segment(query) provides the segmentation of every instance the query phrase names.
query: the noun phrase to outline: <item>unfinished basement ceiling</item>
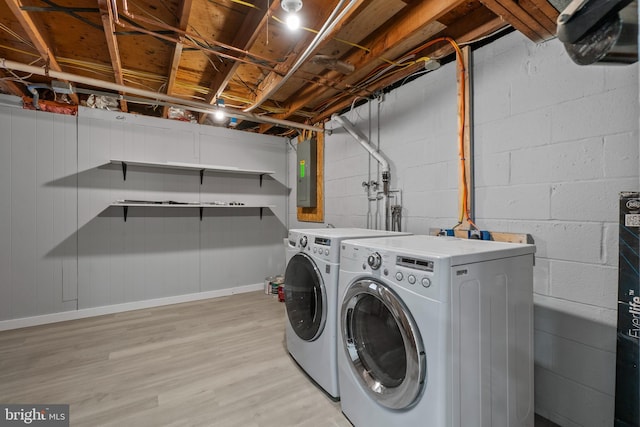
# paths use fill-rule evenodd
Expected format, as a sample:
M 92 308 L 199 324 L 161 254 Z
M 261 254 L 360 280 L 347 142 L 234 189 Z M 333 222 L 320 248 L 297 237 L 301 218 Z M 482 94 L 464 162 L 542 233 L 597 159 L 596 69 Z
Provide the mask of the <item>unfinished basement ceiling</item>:
M 224 100 L 225 106 L 270 118 L 309 124 L 319 123 L 347 107 L 358 97 L 367 97 L 424 69 L 427 58 L 441 59 L 453 54 L 453 49 L 445 41 L 425 48 L 427 41 L 448 36 L 460 44 L 467 44 L 511 26 L 535 42 L 553 37 L 558 11 L 546 0 L 305 0 L 299 13 L 303 27 L 292 33 L 283 23 L 286 13 L 277 0 L 5 0 L 0 5 L 0 58 L 109 82 L 213 105 L 218 98 Z M 26 84 L 50 84 L 51 78 L 1 70 L 0 91 L 30 97 Z M 119 106 L 124 111 L 167 117 L 172 115 L 167 107 L 122 100 Z M 299 60 L 332 14 L 342 17 L 303 62 Z M 244 119 L 237 128 L 264 133 L 283 133 L 283 127 Z M 42 99 L 61 98 L 51 91 L 38 89 Z M 192 111 L 190 117 L 203 123 L 210 115 Z M 67 102 L 82 102 L 87 94 L 67 96 Z M 100 87 L 77 84 L 79 88 L 105 92 Z

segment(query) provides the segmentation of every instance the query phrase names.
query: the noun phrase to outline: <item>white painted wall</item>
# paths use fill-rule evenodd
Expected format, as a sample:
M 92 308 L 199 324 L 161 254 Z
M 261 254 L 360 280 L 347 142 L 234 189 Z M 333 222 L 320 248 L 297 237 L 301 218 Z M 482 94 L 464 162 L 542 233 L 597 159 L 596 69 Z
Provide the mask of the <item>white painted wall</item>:
M 638 65 L 580 67 L 571 63 L 557 39 L 537 46 L 516 32 L 474 52 L 474 72 L 476 219 L 481 229 L 531 233 L 537 246 L 535 273 L 535 335 L 536 411 L 563 426 L 601 426 L 613 424 L 615 363 L 617 278 L 618 191 L 638 189 L 639 178 L 638 139 Z M 374 143 L 378 143 L 392 165 L 392 187 L 403 190 L 405 231 L 428 234 L 430 227 L 451 227 L 457 223 L 457 136 L 455 64 L 451 63 L 386 95 L 383 102 L 374 101 L 346 114 Z M 328 124 L 335 129 L 325 140 L 325 221 L 336 226 L 367 226 L 367 201 L 360 182 L 369 180 L 369 155 L 335 123 Z M 310 226 L 296 221 L 294 205 L 290 205 L 290 228 Z M 289 172 L 295 174 L 295 155 L 290 148 Z M 373 180 L 378 171 L 373 163 Z
M 79 279 L 83 286 L 79 298 L 79 309 L 238 287 L 263 282 L 265 276 L 281 273 L 284 269 L 282 257 L 282 239 L 286 234 L 286 164 L 284 139 L 224 129 L 96 110 L 81 109 L 79 120 L 79 189 L 78 193 L 79 211 Z M 258 176 L 206 173 L 201 186 L 197 171 L 169 170 L 129 166 L 126 182 L 119 166 L 108 165 L 110 158 L 154 162 L 171 161 L 277 171 L 272 178 L 266 177 L 261 188 Z M 261 220 L 258 209 L 208 210 L 200 222 L 198 209 L 129 208 L 128 220 L 124 223 L 121 208 L 107 206 L 117 199 L 172 200 L 182 202 L 239 201 L 249 204 L 277 205 L 273 210 L 264 210 Z
M 282 240 L 287 230 L 287 159 L 284 139 L 226 129 L 105 111 L 80 108 L 78 117 L 23 110 L 17 98 L 3 96 L 0 108 L 0 199 L 0 310 L 0 329 L 71 318 L 120 310 L 224 294 L 261 287 L 265 276 L 284 272 Z M 276 206 L 265 210 L 261 220 L 258 208 L 206 210 L 201 222 L 198 209 L 130 208 L 127 222 L 123 221 L 122 208 L 108 206 L 120 199 L 169 200 L 185 202 L 235 201 Z M 227 166 L 276 172 L 272 177 L 265 176 L 261 188 L 258 175 L 233 175 L 206 173 L 201 186 L 198 171 L 172 170 L 129 166 L 126 182 L 119 166 L 109 164 L 110 159 L 156 162 L 169 161 Z M 37 317 L 61 312 L 63 316 Z
M 18 106 L 18 98 L 0 95 L 0 320 L 75 309 L 77 304 L 77 266 L 75 232 L 77 221 L 76 178 L 76 154 L 77 150 L 76 117 L 25 110 Z

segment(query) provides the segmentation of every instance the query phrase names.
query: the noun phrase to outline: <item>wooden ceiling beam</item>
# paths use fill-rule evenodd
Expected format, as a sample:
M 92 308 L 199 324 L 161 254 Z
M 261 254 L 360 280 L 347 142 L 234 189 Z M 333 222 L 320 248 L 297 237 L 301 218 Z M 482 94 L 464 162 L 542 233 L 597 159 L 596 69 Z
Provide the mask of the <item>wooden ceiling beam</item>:
M 483 4 L 495 14 L 499 16 L 531 40 L 535 42 L 543 41 L 554 37 L 555 33 L 555 28 L 547 28 L 528 12 L 517 3 L 511 0 L 480 0 Z M 546 26 L 549 26 L 547 19 L 549 17 L 545 17 Z
M 40 26 L 33 20 L 29 14 L 21 9 L 22 6 L 20 0 L 6 0 L 7 5 L 43 59 L 45 60 L 48 67 L 56 71 L 63 71 L 53 54 L 52 50 L 40 31 Z M 77 94 L 71 94 L 70 97 L 77 105 L 79 101 Z
M 560 13 L 548 0 L 526 0 L 526 3 L 531 3 L 546 15 L 555 24 Z
M 491 18 L 482 24 L 474 26 L 464 33 L 459 32 L 468 26 L 468 20 L 462 20 L 458 25 L 447 28 L 447 33 L 460 44 L 468 43 L 478 39 L 488 34 L 491 34 L 500 29 L 505 27 L 506 23 L 499 17 L 492 16 Z M 423 70 L 424 66 L 421 62 L 377 82 L 372 86 L 371 90 L 381 90 L 417 72 Z M 338 113 L 348 107 L 353 102 L 353 97 L 344 97 L 326 110 L 317 114 L 310 122 L 313 123 L 319 123 L 331 117 L 334 113 Z M 454 53 L 452 46 L 448 44 L 444 46 L 436 45 L 424 50 L 418 55 L 433 57 L 444 57 L 450 54 Z M 481 10 L 474 13 L 473 15 L 487 14 Z
M 179 42 L 175 45 L 170 67 L 166 88 L 166 94 L 171 95 L 174 89 L 183 49 L 182 35 Z M 186 31 L 191 13 L 192 10 L 193 0 L 183 0 L 181 7 L 178 13 L 178 28 L 183 31 Z M 168 118 L 169 106 L 165 106 L 163 109 L 163 117 Z
M 557 10 L 546 0 L 519 0 L 519 4 L 523 10 L 533 17 L 542 26 L 551 34 L 554 35 L 557 30 L 557 25 L 556 21 L 559 14 Z
M 125 85 L 120 56 L 118 42 L 115 33 L 115 27 L 112 10 L 108 3 L 109 0 L 98 0 L 102 23 L 106 41 L 107 43 L 113 71 L 114 75 L 114 79 L 117 84 Z M 128 108 L 126 100 L 120 100 L 120 108 L 123 112 L 127 112 Z
M 8 78 L 12 78 L 8 73 L 4 71 L 0 71 L 0 87 L 6 92 L 20 97 L 24 97 L 25 93 L 23 89 L 13 81 Z
M 343 85 L 351 85 L 360 80 L 369 73 L 377 66 L 384 63 L 380 58 L 387 57 L 394 58 L 398 55 L 412 48 L 415 42 L 427 40 L 436 33 L 444 28 L 436 20 L 465 2 L 462 0 L 438 0 L 412 3 L 394 18 L 362 42 L 360 44 L 366 46 L 370 50 L 352 49 L 341 60 L 353 64 L 357 71 L 349 76 L 345 76 L 335 71 L 326 72 L 322 77 L 330 81 L 338 81 Z M 324 87 L 320 87 L 315 84 L 309 84 L 297 93 L 295 99 L 289 101 L 286 106 L 287 112 L 275 117 L 290 117 L 293 113 L 314 101 L 336 95 L 336 92 L 330 92 Z M 357 93 L 348 98 L 351 100 Z M 372 89 L 366 88 L 370 93 Z
M 254 100 L 254 104 L 264 102 L 273 89 L 279 85 L 283 79 L 283 75 L 293 66 L 298 59 L 298 53 L 288 56 L 287 61 L 275 68 L 283 73 L 271 72 L 258 87 L 257 94 Z M 350 21 L 353 16 L 356 16 L 366 2 L 365 0 L 356 0 L 356 2 L 342 18 L 342 19 L 316 48 L 315 51 L 319 50 L 327 44 L 332 38 L 336 34 L 341 30 L 346 23 Z M 328 6 L 321 11 L 325 14 L 313 13 L 317 18 L 313 26 L 318 27 L 322 26 L 329 17 L 331 11 L 334 9 L 335 5 Z M 295 52 L 303 52 L 316 35 L 310 35 L 307 37 L 303 37 L 297 44 L 292 51 Z M 309 60 L 314 56 L 312 51 L 308 58 Z
M 263 32 L 272 13 L 280 7 L 280 0 L 275 0 L 271 4 L 269 9 L 265 11 L 257 8 L 252 8 L 244 19 L 231 44 L 233 46 L 245 50 L 250 50 L 260 34 Z M 209 93 L 206 98 L 206 103 L 213 104 L 220 97 L 241 64 L 240 62 L 233 61 L 224 61 L 218 68 L 214 78 L 210 84 Z M 198 122 L 203 123 L 206 118 L 207 114 L 201 114 Z

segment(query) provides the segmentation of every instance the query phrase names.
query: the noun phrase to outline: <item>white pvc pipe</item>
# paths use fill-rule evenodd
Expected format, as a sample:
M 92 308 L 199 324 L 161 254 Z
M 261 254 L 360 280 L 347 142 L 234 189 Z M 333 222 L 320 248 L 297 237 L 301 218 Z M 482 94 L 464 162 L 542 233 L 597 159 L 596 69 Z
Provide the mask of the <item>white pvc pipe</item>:
M 183 107 L 197 111 L 207 113 L 211 113 L 216 112 L 217 108 L 207 103 L 187 100 L 180 98 L 152 91 L 130 87 L 114 83 L 77 75 L 29 65 L 0 58 L 0 68 L 24 72 L 56 79 L 64 80 L 104 89 L 136 95 L 154 100 L 163 101 L 179 107 Z M 257 115 L 228 107 L 224 109 L 225 114 L 232 117 L 244 118 L 251 121 L 261 123 L 268 123 L 289 128 L 319 132 L 324 132 L 323 128 L 303 124 L 291 121 L 271 118 Z M 114 93 L 114 97 L 119 96 Z

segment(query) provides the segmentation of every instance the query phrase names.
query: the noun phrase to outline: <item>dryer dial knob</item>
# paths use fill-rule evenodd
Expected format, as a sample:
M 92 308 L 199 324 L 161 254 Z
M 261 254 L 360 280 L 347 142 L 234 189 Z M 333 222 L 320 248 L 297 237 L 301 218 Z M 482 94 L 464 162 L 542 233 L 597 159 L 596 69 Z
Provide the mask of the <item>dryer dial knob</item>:
M 367 260 L 368 265 L 373 269 L 371 270 L 376 270 L 380 268 L 382 262 L 380 254 L 376 252 L 375 252 L 369 256 Z
M 300 246 L 303 248 L 307 246 L 308 240 L 306 236 L 302 236 L 304 237 L 301 237 L 299 243 L 300 241 Z
M 431 286 L 431 282 L 429 278 L 425 277 L 423 279 L 422 277 L 421 283 L 423 287 L 428 288 Z

